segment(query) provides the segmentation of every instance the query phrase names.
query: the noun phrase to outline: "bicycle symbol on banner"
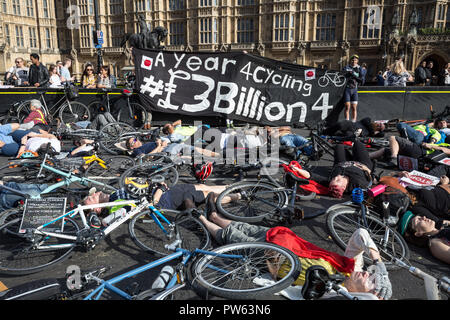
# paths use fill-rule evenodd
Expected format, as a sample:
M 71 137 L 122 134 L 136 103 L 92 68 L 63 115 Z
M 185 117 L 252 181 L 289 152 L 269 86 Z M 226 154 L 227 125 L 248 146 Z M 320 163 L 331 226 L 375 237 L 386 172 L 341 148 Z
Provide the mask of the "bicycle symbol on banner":
M 318 82 L 319 86 L 324 87 L 328 86 L 330 82 L 334 84 L 337 88 L 343 86 L 346 82 L 346 78 L 338 72 L 330 72 L 326 71 L 324 75 L 318 79 Z

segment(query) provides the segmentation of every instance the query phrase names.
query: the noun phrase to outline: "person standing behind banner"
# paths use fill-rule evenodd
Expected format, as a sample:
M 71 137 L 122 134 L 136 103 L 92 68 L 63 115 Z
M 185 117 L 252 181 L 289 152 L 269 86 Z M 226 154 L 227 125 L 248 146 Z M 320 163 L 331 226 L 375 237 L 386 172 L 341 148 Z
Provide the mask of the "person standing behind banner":
M 413 77 L 407 72 L 402 61 L 398 59 L 393 65 L 387 75 L 385 82 L 385 86 L 399 86 L 406 87 L 406 82 L 409 81 L 413 81 Z
M 427 81 L 426 68 L 426 61 L 424 60 L 415 70 L 415 85 L 420 86 L 425 86 Z
M 57 66 L 55 65 L 51 65 L 49 68 L 50 78 L 49 83 L 50 81 L 50 88 L 60 88 L 62 87 L 61 83 L 61 79 L 58 73 L 57 72 Z
M 86 66 L 82 76 L 82 87 L 85 88 L 93 89 L 97 87 L 97 78 L 94 73 L 94 70 L 93 65 L 88 63 Z
M 6 74 L 6 80 L 15 85 L 18 86 L 28 85 L 28 76 L 29 68 L 24 65 L 24 61 L 23 58 L 18 57 L 20 58 L 16 58 L 15 62 L 15 66 L 10 68 L 8 72 Z
M 385 80 L 383 76 L 383 72 L 381 71 L 379 71 L 375 79 L 377 83 L 377 86 L 384 86 L 384 82 Z
M 447 63 L 442 70 L 439 75 L 439 78 L 438 85 L 443 86 L 450 86 L 450 63 Z
M 432 73 L 433 66 L 433 62 L 431 61 L 429 61 L 427 67 L 425 68 L 426 74 L 426 86 L 431 86 L 433 81 L 434 77 Z
M 30 56 L 32 63 L 32 64 L 29 69 L 29 76 L 28 81 L 30 86 L 41 87 L 46 87 L 48 86 L 50 77 L 49 74 L 47 67 L 40 62 L 40 58 L 38 54 L 34 53 L 30 54 Z
M 72 81 L 73 81 L 73 78 L 70 73 L 69 68 L 70 68 L 72 64 L 72 60 L 70 58 L 66 58 L 65 60 L 64 58 L 64 65 L 60 68 L 60 72 L 61 82 Z
M 352 109 L 352 121 L 356 123 L 357 115 L 358 93 L 358 85 L 363 82 L 361 68 L 358 64 L 359 59 L 359 55 L 354 55 L 350 57 L 350 64 L 346 66 L 343 70 L 347 79 L 347 84 L 345 90 L 344 96 L 345 108 L 345 116 L 346 120 L 350 120 L 350 109 Z
M 361 85 L 363 86 L 365 84 L 367 72 L 367 65 L 366 63 L 362 63 L 361 66 L 361 73 L 362 81 Z

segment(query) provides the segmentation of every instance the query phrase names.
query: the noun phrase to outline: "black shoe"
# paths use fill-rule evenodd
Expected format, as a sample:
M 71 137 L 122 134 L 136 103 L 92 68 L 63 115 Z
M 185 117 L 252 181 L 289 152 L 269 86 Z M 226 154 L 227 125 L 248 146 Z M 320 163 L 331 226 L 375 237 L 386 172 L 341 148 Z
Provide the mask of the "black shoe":
M 217 211 L 215 203 L 216 200 L 214 191 L 207 194 L 205 205 L 205 209 L 203 213 L 207 220 L 209 220 L 209 217 L 212 212 L 217 212 Z
M 89 225 L 93 228 L 98 229 L 102 226 L 101 221 L 98 216 L 94 213 L 90 213 L 88 217 L 88 219 Z

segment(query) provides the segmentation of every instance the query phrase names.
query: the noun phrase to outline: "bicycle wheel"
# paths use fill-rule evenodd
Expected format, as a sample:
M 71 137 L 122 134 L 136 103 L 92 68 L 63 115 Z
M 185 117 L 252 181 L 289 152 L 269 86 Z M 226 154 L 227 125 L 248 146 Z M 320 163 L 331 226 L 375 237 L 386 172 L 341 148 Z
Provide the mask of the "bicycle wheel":
M 91 118 L 91 114 L 89 108 L 81 102 L 74 101 L 70 101 L 72 102 L 67 102 L 63 104 L 59 111 L 59 117 L 62 123 L 74 123 L 80 121 L 89 121 Z
M 135 128 L 141 129 L 147 121 L 149 117 L 148 112 L 145 107 L 137 103 L 129 103 L 129 106 L 122 107 L 119 111 L 117 117 L 117 121 L 129 124 L 130 125 Z
M 395 270 L 400 268 L 395 263 L 395 258 L 402 260 L 408 260 L 410 255 L 409 248 L 402 236 L 395 230 L 386 225 L 382 221 L 372 214 L 366 214 L 367 224 L 367 229 L 364 225 L 361 215 L 359 206 L 353 205 L 335 205 L 328 209 L 328 214 L 326 222 L 327 227 L 334 241 L 345 251 L 348 241 L 352 235 L 358 228 L 362 228 L 366 229 L 376 245 L 388 270 Z M 371 260 L 367 255 L 364 255 L 364 262 L 371 265 Z M 384 239 L 387 234 L 387 243 Z
M 135 165 L 134 159 L 128 156 L 108 156 L 101 159 L 105 161 L 106 168 L 102 167 L 98 162 L 95 162 L 86 169 L 84 176 L 92 180 L 98 181 L 107 184 L 111 185 L 115 185 L 119 183 L 120 176 L 129 168 Z
M 160 218 L 157 218 L 164 228 L 166 232 L 164 232 L 151 216 L 150 211 L 145 211 L 133 217 L 129 224 L 129 231 L 131 237 L 138 247 L 144 250 L 160 256 L 165 256 L 174 252 L 165 248 L 166 245 L 171 244 L 179 238 L 182 242 L 180 246 L 182 249 L 192 250 L 196 248 L 205 249 L 209 247 L 210 243 L 210 236 L 208 231 L 204 225 L 197 219 L 187 215 L 183 215 L 178 211 L 174 210 L 162 209 L 159 211 L 174 225 L 171 227 Z
M 128 124 L 119 122 L 112 122 L 114 123 L 109 123 L 101 128 L 99 134 L 99 143 L 100 147 L 110 154 L 114 155 L 118 155 L 124 152 L 123 148 L 119 144 L 123 142 L 121 138 L 123 134 L 137 131 L 133 127 Z
M 259 172 L 259 175 L 264 177 L 268 179 L 272 183 L 273 183 L 279 187 L 284 186 L 284 169 L 282 165 L 289 165 L 289 162 L 279 158 L 267 157 L 261 161 L 261 168 Z
M 7 214 L 2 215 L 0 223 L 0 273 L 19 275 L 31 274 L 42 270 L 55 264 L 63 261 L 69 257 L 75 247 L 75 243 L 68 240 L 46 236 L 41 236 L 33 235 L 33 241 L 27 240 L 25 236 L 19 232 L 23 211 L 12 208 Z M 60 234 L 75 236 L 79 230 L 78 226 L 72 219 L 68 218 L 64 220 L 64 231 Z M 67 244 L 66 248 L 52 249 L 51 246 Z M 47 249 L 37 249 L 38 245 L 47 247 Z
M 200 256 L 190 265 L 187 273 L 188 281 L 196 292 L 203 297 L 211 294 L 228 299 L 265 299 L 290 286 L 299 276 L 301 269 L 300 261 L 294 253 L 287 249 L 271 243 L 255 242 L 246 242 L 222 246 L 211 250 L 215 255 L 207 254 Z M 233 257 L 226 257 L 216 254 L 229 255 L 236 255 Z M 267 280 L 273 278 L 276 274 L 276 280 Z
M 31 112 L 30 105 L 31 100 L 27 100 L 29 101 L 25 101 L 19 105 L 16 111 L 17 117 L 21 125 L 23 122 L 23 120 L 25 120 Z M 44 116 L 46 119 L 48 115 L 46 111 L 47 111 L 46 108 L 41 108 L 41 110 L 44 114 Z
M 288 196 L 285 190 L 283 189 L 277 191 L 275 185 L 265 182 L 239 182 L 231 185 L 220 194 L 216 201 L 216 205 L 219 212 L 229 219 L 251 223 L 262 221 L 264 218 L 273 214 L 287 204 Z
M 142 195 L 148 195 L 151 187 L 151 179 L 158 175 L 164 177 L 164 182 L 169 188 L 177 183 L 179 178 L 177 169 L 171 164 L 167 165 L 163 163 L 155 163 L 151 162 L 133 166 L 135 167 L 130 168 L 123 173 L 120 178 L 119 183 L 120 188 L 125 188 L 129 194 L 138 197 Z
M 22 159 L 20 160 L 13 160 L 8 164 L 0 168 L 0 176 L 3 182 L 31 183 L 50 183 L 56 181 L 56 176 L 54 173 L 44 170 L 41 172 L 41 176 L 38 179 L 38 174 L 40 170 L 40 165 L 42 162 L 42 160 L 32 159 Z

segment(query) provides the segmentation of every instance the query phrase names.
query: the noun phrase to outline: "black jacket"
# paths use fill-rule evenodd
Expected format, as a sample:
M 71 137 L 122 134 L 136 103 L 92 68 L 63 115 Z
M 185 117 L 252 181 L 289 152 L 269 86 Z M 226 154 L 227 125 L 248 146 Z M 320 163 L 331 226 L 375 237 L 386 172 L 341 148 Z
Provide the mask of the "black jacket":
M 421 84 L 426 83 L 427 75 L 425 70 L 422 66 L 418 66 L 415 71 L 415 83 L 417 84 Z
M 41 88 L 42 87 L 47 87 L 49 83 L 49 78 L 50 78 L 48 69 L 41 62 L 38 67 L 34 64 L 33 63 L 29 69 L 29 81 L 28 81 L 30 86 L 34 86 L 35 83 L 39 83 Z
M 344 66 L 343 72 L 344 72 L 347 79 L 347 83 L 346 87 L 349 88 L 357 88 L 358 84 L 362 84 L 363 82 L 363 72 L 361 71 L 361 67 L 358 65 L 354 67 L 353 67 L 349 65 L 345 67 Z

